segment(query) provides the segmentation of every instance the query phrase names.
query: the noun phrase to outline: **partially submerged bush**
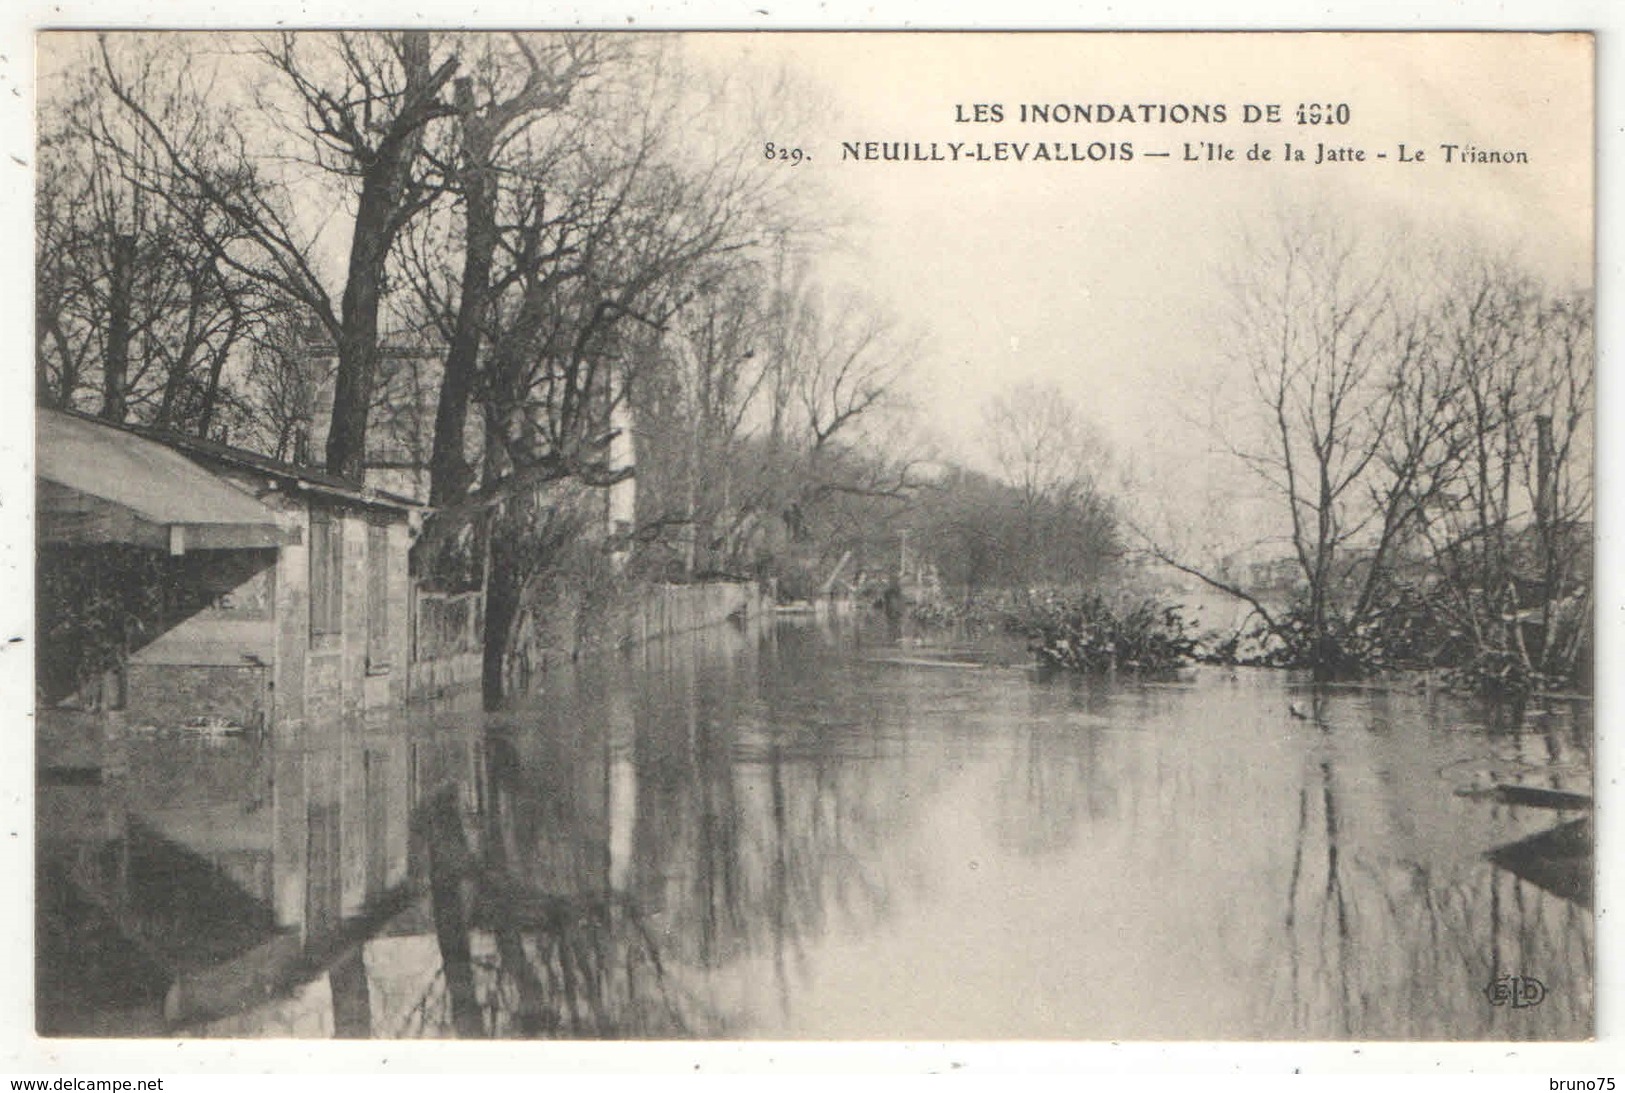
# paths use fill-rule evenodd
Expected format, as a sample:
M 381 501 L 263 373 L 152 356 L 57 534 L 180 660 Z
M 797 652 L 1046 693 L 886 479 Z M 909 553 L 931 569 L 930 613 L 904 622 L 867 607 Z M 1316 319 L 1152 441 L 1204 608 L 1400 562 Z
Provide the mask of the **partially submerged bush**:
M 1023 620 L 1029 615 L 1025 607 L 1031 597 L 1027 594 L 1004 591 L 977 591 L 958 598 L 944 598 L 924 601 L 910 606 L 911 617 L 919 624 L 976 633 L 999 632 L 1024 633 Z
M 1159 670 L 1176 667 L 1192 659 L 1197 643 L 1179 609 L 1147 598 L 1119 612 L 1097 594 L 1069 595 L 1053 594 L 1034 601 L 1036 610 L 1029 635 L 1031 646 L 1044 665 L 1075 670 L 1122 669 Z
M 1001 632 L 1024 638 L 1042 665 L 1079 671 L 1103 669 L 1160 670 L 1188 662 L 1198 653 L 1193 629 L 1177 608 L 1149 599 L 1118 609 L 1097 593 L 1042 588 L 1038 590 L 975 592 L 958 599 L 945 599 L 913 605 L 910 613 L 917 623 L 973 633 Z
M 1311 669 L 1324 678 L 1359 678 L 1401 671 L 1448 669 L 1446 680 L 1454 689 L 1514 699 L 1562 685 L 1567 679 L 1562 673 L 1543 671 L 1519 645 L 1516 619 L 1502 619 L 1471 636 L 1453 622 L 1449 605 L 1422 588 L 1403 586 L 1388 590 L 1381 603 L 1357 623 L 1340 609 L 1330 609 L 1317 633 L 1308 606 L 1301 601 L 1276 617 L 1273 628 L 1261 623 L 1248 638 L 1263 652 L 1251 657 L 1237 657 L 1233 663 Z
M 1447 684 L 1460 690 L 1515 699 L 1534 693 L 1577 684 L 1573 674 L 1540 668 L 1541 660 L 1518 646 L 1517 620 L 1506 619 L 1471 638 L 1436 590 L 1396 582 L 1383 590 L 1378 605 L 1356 623 L 1342 607 L 1328 609 L 1322 627 L 1313 626 L 1309 605 L 1301 601 L 1273 615 L 1273 625 L 1262 622 L 1232 631 L 1209 631 L 1199 634 L 1177 607 L 1148 599 L 1117 609 L 1098 594 L 1056 590 L 982 592 L 916 605 L 910 610 L 916 622 L 969 632 L 1003 632 L 1025 638 L 1042 663 L 1053 667 L 1086 670 L 1112 667 L 1155 670 L 1188 662 L 1314 670 L 1320 678 L 1348 679 L 1415 670 L 1448 669 Z M 1559 635 L 1578 645 L 1572 625 Z
M 1446 684 L 1456 689 L 1520 702 L 1536 692 L 1560 687 L 1564 680 L 1551 678 L 1530 667 L 1522 656 L 1509 650 L 1484 649 L 1477 652 L 1465 662 L 1450 669 L 1446 676 Z

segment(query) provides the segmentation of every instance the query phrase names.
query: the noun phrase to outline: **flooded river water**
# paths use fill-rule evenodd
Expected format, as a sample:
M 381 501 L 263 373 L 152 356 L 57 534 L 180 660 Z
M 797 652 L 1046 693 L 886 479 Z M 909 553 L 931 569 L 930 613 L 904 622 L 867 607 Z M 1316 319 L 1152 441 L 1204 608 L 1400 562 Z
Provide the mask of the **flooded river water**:
M 937 643 L 861 622 L 831 626 L 807 620 L 679 637 L 549 678 L 538 692 L 497 715 L 448 706 L 389 723 L 307 731 L 299 741 L 124 739 L 109 744 L 101 778 L 44 777 L 39 792 L 38 1022 L 44 1034 L 979 1039 L 1579 1038 L 1591 1034 L 1593 1006 L 1589 815 L 1564 793 L 1591 793 L 1590 707 L 1550 704 L 1519 719 L 1430 690 L 1312 689 L 1282 673 L 1204 668 L 1166 679 L 1042 677 L 1018 648 Z

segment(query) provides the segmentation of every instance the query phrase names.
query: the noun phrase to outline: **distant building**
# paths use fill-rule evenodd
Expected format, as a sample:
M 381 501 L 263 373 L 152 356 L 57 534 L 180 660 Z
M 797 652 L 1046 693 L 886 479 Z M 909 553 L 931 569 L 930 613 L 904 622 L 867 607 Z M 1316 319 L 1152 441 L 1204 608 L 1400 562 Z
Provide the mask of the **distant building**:
M 417 345 L 390 342 L 380 347 L 373 406 L 369 419 L 364 461 L 365 484 L 426 505 L 430 496 L 430 464 L 446 347 L 433 342 Z M 614 435 L 609 447 L 609 470 L 631 470 L 635 464 L 633 414 L 622 387 L 611 377 L 596 397 L 610 407 L 604 420 Z M 312 360 L 323 362 L 322 372 L 329 377 L 317 390 L 314 414 L 307 429 L 305 447 L 312 461 L 320 464 L 331 423 L 331 376 L 337 364 L 332 347 L 316 341 L 307 352 Z M 636 482 L 630 475 L 602 492 L 603 533 L 623 546 L 629 541 L 635 520 Z M 484 438 L 480 408 L 475 404 L 468 415 L 464 451 L 471 464 L 478 467 Z
M 1278 557 L 1245 563 L 1246 585 L 1254 594 L 1266 594 L 1286 598 L 1304 589 L 1307 583 L 1299 560 L 1295 557 Z
M 41 693 L 46 702 L 95 702 L 124 710 L 128 723 L 173 726 L 204 717 L 275 729 L 396 706 L 407 700 L 410 641 L 408 549 L 420 508 L 402 498 L 343 479 L 204 440 L 112 424 L 86 415 L 42 409 L 37 412 L 38 537 L 42 588 L 56 588 L 54 604 L 41 603 Z M 157 584 L 125 631 L 127 647 L 118 666 L 99 679 L 95 696 L 62 663 L 79 652 L 49 645 L 54 620 L 43 612 L 92 610 L 71 584 L 50 586 L 51 575 L 103 572 L 119 565 L 132 567 L 123 579 L 115 571 L 105 585 Z
M 364 458 L 366 485 L 425 504 L 429 496 L 429 470 L 445 347 L 436 344 L 420 345 L 384 344 L 380 349 Z M 305 352 L 307 359 L 315 363 L 322 378 L 315 386 L 311 417 L 300 433 L 300 462 L 322 465 L 331 424 L 333 381 L 337 365 L 336 351 L 325 341 L 313 340 Z M 468 454 L 477 457 L 479 414 L 469 414 L 469 434 L 475 447 Z

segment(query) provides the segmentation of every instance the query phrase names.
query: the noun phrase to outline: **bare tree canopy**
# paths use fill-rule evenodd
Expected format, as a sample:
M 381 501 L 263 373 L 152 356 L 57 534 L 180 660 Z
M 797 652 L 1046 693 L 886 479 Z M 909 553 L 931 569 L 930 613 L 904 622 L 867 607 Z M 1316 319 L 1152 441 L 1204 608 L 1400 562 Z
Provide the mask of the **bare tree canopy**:
M 1295 659 L 1328 673 L 1358 669 L 1397 626 L 1407 628 L 1406 655 L 1470 661 L 1488 675 L 1536 681 L 1572 673 L 1583 637 L 1572 624 L 1589 592 L 1592 312 L 1589 297 L 1552 289 L 1503 259 L 1422 251 L 1397 239 L 1357 236 L 1322 213 L 1299 211 L 1279 215 L 1268 231 L 1251 238 L 1234 277 L 1228 347 L 1249 382 L 1243 396 L 1215 411 L 1215 431 L 1223 446 L 1277 497 L 1299 595 L 1293 603 L 1153 537 L 1152 550 L 1163 561 L 1249 603 Z M 1536 633 L 1528 633 L 1531 612 L 1541 620 Z

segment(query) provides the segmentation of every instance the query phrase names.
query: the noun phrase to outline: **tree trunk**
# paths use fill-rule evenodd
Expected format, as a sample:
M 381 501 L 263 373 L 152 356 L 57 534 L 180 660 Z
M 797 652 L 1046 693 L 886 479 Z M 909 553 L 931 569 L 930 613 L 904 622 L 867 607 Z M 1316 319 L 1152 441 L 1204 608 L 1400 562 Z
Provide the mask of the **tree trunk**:
M 197 436 L 208 439 L 218 405 L 223 369 L 240 334 L 239 323 L 235 320 L 222 346 L 211 361 L 202 404 L 196 426 Z
M 473 475 L 464 452 L 468 408 L 477 369 L 482 328 L 490 294 L 490 276 L 498 235 L 495 219 L 495 192 L 489 173 L 492 139 L 483 121 L 473 115 L 472 84 L 467 77 L 456 80 L 457 106 L 463 117 L 463 189 L 465 198 L 466 234 L 458 313 L 445 360 L 438 399 L 430 465 L 430 505 L 441 506 L 462 499 L 472 485 Z
M 402 110 L 372 155 L 363 158 L 362 187 L 351 245 L 346 284 L 341 306 L 337 352 L 338 360 L 331 422 L 326 451 L 328 471 L 359 481 L 364 477 L 368 420 L 379 355 L 378 322 L 387 261 L 395 238 L 412 213 L 412 170 L 421 149 L 424 126 L 441 112 L 434 99 L 456 66 L 449 60 L 435 73 L 428 72 L 428 37 L 418 31 L 405 35 L 410 55 Z
M 359 481 L 364 477 L 366 437 L 371 398 L 378 357 L 378 321 L 385 265 L 394 234 L 391 223 L 400 191 L 395 178 L 370 170 L 363 185 L 342 305 L 333 406 L 326 450 L 326 470 Z
M 1323 456 L 1319 459 L 1315 553 L 1310 592 L 1310 631 L 1312 643 L 1311 664 L 1314 678 L 1318 681 L 1330 680 L 1339 656 L 1335 641 L 1329 631 L 1329 615 L 1335 528 L 1333 510 L 1334 500 L 1327 457 Z
M 517 615 L 524 577 L 514 553 L 497 542 L 494 535 L 488 555 L 485 594 L 482 676 L 483 703 L 487 709 L 496 709 L 505 697 L 506 665 L 514 621 Z
M 329 970 L 328 977 L 332 1001 L 335 1039 L 370 1039 L 374 1033 L 369 985 L 361 945 L 357 944 L 338 959 Z
M 188 304 L 186 330 L 177 353 L 170 361 L 159 408 L 153 423 L 157 428 L 168 429 L 173 427 L 177 405 L 181 399 L 186 380 L 189 376 L 191 361 L 200 344 L 199 315 L 201 306 L 199 278 L 195 269 L 191 274 L 190 294 Z
M 1555 608 L 1561 594 L 1556 544 L 1555 497 L 1555 458 L 1551 416 L 1542 414 L 1536 416 L 1536 483 L 1535 516 L 1542 590 L 1541 626 L 1537 665 L 1544 672 L 1549 666 L 1551 649 L 1554 643 Z

